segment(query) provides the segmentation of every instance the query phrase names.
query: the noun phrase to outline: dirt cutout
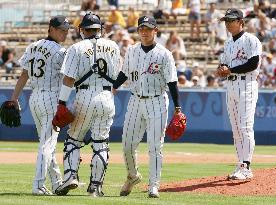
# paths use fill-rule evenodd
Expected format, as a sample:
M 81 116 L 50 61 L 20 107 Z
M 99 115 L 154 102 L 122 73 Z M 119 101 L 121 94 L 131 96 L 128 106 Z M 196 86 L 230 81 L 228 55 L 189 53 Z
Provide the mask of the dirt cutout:
M 251 196 L 255 195 L 262 196 L 276 196 L 276 168 L 271 168 L 267 169 L 253 170 L 254 177 L 249 180 L 228 180 L 226 176 L 222 176 L 210 177 L 195 179 L 180 181 L 173 183 L 166 184 L 162 184 L 161 187 L 160 192 L 188 192 L 201 193 L 218 194 L 236 196 Z

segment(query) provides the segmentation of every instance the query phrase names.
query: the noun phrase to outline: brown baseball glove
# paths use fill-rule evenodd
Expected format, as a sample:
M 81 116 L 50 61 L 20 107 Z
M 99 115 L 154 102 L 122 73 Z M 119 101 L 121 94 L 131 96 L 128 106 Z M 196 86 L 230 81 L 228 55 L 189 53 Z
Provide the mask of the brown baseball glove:
M 1 105 L 0 112 L 0 118 L 3 124 L 9 127 L 18 127 L 21 125 L 21 121 L 20 110 L 19 110 L 17 102 L 13 101 L 6 101 Z

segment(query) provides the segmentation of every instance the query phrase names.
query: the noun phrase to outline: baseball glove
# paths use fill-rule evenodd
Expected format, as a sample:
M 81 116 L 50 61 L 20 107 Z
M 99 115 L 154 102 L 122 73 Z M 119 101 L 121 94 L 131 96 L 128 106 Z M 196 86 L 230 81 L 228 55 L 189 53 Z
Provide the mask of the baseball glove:
M 57 108 L 57 111 L 52 121 L 52 125 L 53 125 L 55 130 L 57 130 L 56 127 L 62 128 L 74 121 L 74 116 L 65 105 L 59 104 Z
M 166 129 L 166 135 L 172 139 L 173 140 L 177 140 L 184 134 L 186 127 L 186 117 L 183 113 L 179 112 L 177 113 L 175 113 L 169 124 Z
M 19 127 L 21 124 L 21 120 L 20 111 L 17 105 L 17 102 L 11 101 L 6 101 L 1 105 L 0 112 L 0 117 L 3 124 L 9 127 Z

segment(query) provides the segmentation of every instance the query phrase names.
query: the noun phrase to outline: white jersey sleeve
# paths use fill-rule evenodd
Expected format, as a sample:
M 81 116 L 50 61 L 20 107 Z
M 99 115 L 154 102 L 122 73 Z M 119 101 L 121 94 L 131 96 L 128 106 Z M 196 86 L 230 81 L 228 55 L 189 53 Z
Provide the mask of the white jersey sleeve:
M 77 48 L 73 45 L 74 46 L 69 47 L 66 53 L 61 69 L 61 73 L 71 78 L 72 78 L 76 79 L 79 67 L 80 61 L 80 57 L 77 52 Z
M 29 68 L 29 62 L 31 54 L 31 49 L 33 46 L 31 43 L 25 50 L 25 51 L 21 58 L 18 60 L 19 64 L 23 69 L 28 70 Z
M 166 57 L 164 67 L 164 71 L 163 69 L 165 79 L 166 81 L 166 83 L 178 81 L 177 77 L 177 73 L 174 59 L 171 53 L 171 52 L 170 53 L 169 51 L 165 53 L 167 54 Z
M 252 36 L 249 40 L 248 45 L 247 43 L 248 47 L 247 50 L 248 54 L 247 56 L 249 60 L 251 58 L 254 56 L 261 56 L 262 52 L 262 45 L 258 38 L 257 37 L 252 35 Z
M 126 52 L 125 55 L 125 56 L 122 67 L 122 71 L 128 78 L 129 76 L 129 61 L 131 52 L 131 48 L 133 47 L 129 47 Z

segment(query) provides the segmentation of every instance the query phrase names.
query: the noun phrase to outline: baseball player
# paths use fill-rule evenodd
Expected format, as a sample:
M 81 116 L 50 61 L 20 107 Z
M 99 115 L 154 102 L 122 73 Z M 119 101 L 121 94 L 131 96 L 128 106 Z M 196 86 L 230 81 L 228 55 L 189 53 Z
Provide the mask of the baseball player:
M 244 24 L 243 13 L 238 9 L 232 8 L 227 10 L 225 16 L 220 20 L 225 21 L 226 29 L 233 35 L 225 42 L 224 51 L 221 60 L 221 64 L 219 67 L 217 72 L 220 77 L 227 77 L 227 92 L 226 96 L 227 106 L 229 116 L 232 128 L 234 143 L 236 149 L 238 160 L 237 166 L 234 172 L 229 175 L 229 179 L 238 179 L 242 180 L 252 178 L 253 176 L 250 166 L 255 145 L 253 126 L 254 122 L 254 117 L 257 99 L 258 99 L 258 90 L 257 75 L 258 77 L 261 58 L 262 48 L 261 42 L 253 35 L 243 31 Z
M 20 59 L 19 62 L 23 69 L 22 73 L 17 83 L 11 98 L 12 101 L 18 102 L 18 98 L 28 79 L 30 80 L 30 84 L 32 91 L 29 102 L 31 112 L 35 122 L 39 138 L 39 146 L 36 167 L 36 171 L 34 180 L 32 193 L 36 195 L 50 195 L 51 193 L 45 186 L 46 175 L 48 171 L 52 184 L 52 189 L 53 193 L 62 182 L 60 170 L 57 163 L 55 155 L 58 133 L 53 130 L 51 122 L 56 111 L 59 90 L 62 82 L 62 75 L 60 74 L 60 70 L 65 54 L 65 49 L 58 43 L 64 42 L 67 36 L 70 26 L 67 19 L 63 16 L 55 16 L 50 20 L 48 33 L 48 37 L 30 44 L 23 55 Z
M 156 21 L 153 17 L 147 16 L 141 16 L 138 21 L 138 32 L 141 42 L 134 45 L 129 48 L 126 53 L 122 70 L 119 74 L 113 86 L 113 93 L 115 93 L 117 88 L 129 79 L 131 95 L 128 105 L 124 123 L 122 140 L 125 164 L 127 169 L 128 177 L 121 190 L 120 195 L 125 196 L 129 195 L 134 185 L 140 182 L 142 177 L 138 170 L 136 159 L 137 155 L 137 148 L 144 134 L 147 130 L 147 141 L 149 146 L 150 170 L 149 187 L 148 191 L 149 197 L 158 198 L 159 194 L 158 192 L 161 174 L 162 162 L 162 151 L 161 149 L 163 145 L 168 115 L 168 106 L 169 102 L 166 90 L 168 84 L 176 111 L 179 112 L 180 110 L 178 99 L 177 78 L 175 63 L 171 52 L 159 44 L 154 41 L 155 34 L 158 30 Z
M 93 154 L 91 162 L 91 173 L 90 182 L 87 191 L 92 197 L 99 197 L 103 196 L 101 189 L 108 163 L 108 155 L 109 151 L 108 142 L 110 128 L 113 122 L 113 118 L 115 114 L 114 97 L 111 91 L 111 84 L 103 75 L 116 79 L 118 73 L 120 52 L 117 44 L 113 41 L 101 38 L 102 25 L 99 16 L 87 12 L 79 26 L 83 40 L 73 45 L 68 49 L 61 71 L 65 75 L 63 81 L 59 97 L 59 103 L 65 105 L 70 95 L 73 86 L 75 82 L 79 82 L 89 71 L 94 70 L 91 76 L 85 80 L 76 88 L 77 92 L 73 107 L 73 111 L 75 114 L 75 119 L 70 125 L 67 137 L 64 144 L 64 180 L 63 185 L 58 188 L 57 195 L 65 195 L 70 190 L 78 187 L 78 178 L 77 174 L 79 169 L 80 151 L 85 135 L 90 128 L 91 133 Z M 57 110 L 57 115 L 63 110 Z

